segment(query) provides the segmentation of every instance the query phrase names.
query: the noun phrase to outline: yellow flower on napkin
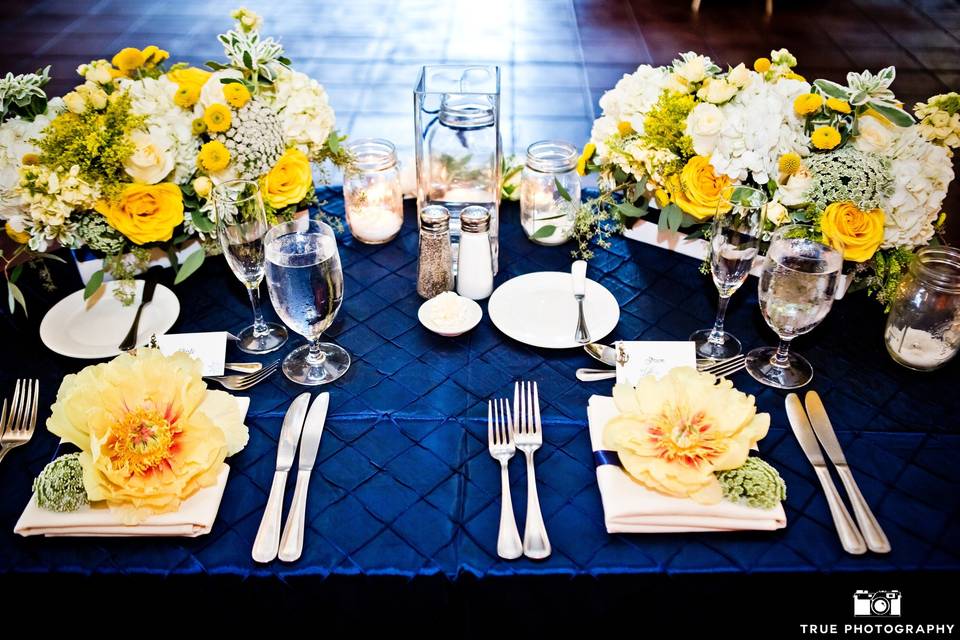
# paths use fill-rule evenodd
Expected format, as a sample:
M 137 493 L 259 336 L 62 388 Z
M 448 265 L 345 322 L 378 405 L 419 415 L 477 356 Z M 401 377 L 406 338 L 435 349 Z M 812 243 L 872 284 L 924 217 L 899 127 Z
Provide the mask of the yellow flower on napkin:
M 733 389 L 732 382 L 686 367 L 673 369 L 661 379 L 651 376 L 641 378 L 635 387 L 623 384 L 614 386 L 613 396 L 619 412 L 604 428 L 604 445 L 618 453 L 625 470 L 636 480 L 650 489 L 672 496 L 692 499 L 703 504 L 716 504 L 723 498 L 722 487 L 713 472 L 739 468 L 745 461 L 751 448 L 767 434 L 770 421 L 768 414 L 757 414 L 753 397 Z
M 282 155 L 275 166 L 263 177 L 261 186 L 266 202 L 275 209 L 280 209 L 301 202 L 306 196 L 312 185 L 312 174 L 308 157 L 301 151 L 295 148 L 290 148 Z
M 181 190 L 175 184 L 168 182 L 149 185 L 131 184 L 124 189 L 117 201 L 111 202 L 99 201 L 94 208 L 106 218 L 108 223 L 136 244 L 167 241 L 171 238 L 175 227 L 184 221 L 184 209 Z
M 674 174 L 666 179 L 666 186 L 672 199 L 682 210 L 700 221 L 708 220 L 716 214 L 719 206 L 722 213 L 728 212 L 732 206 L 728 203 L 721 202 L 721 193 L 730 183 L 728 176 L 716 174 L 708 158 L 703 156 L 694 156 L 687 163 L 679 174 Z
M 78 373 L 65 376 L 46 426 L 50 431 L 80 448 L 84 486 L 91 501 L 103 501 L 119 512 L 126 524 L 136 524 L 152 514 L 177 511 L 183 502 L 201 488 L 215 483 L 225 458 L 238 452 L 246 445 L 248 433 L 237 401 L 222 391 L 209 391 L 201 378 L 201 363 L 182 352 L 165 357 L 157 349 L 141 349 L 134 355 L 125 353 L 106 363 L 87 367 Z

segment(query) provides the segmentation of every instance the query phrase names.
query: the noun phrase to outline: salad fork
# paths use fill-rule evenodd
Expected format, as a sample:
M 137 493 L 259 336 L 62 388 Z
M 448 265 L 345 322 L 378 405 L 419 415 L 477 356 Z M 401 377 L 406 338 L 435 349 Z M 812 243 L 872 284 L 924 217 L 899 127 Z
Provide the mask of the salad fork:
M 527 490 L 527 510 L 523 543 L 523 554 L 532 559 L 543 559 L 551 555 L 551 546 L 546 530 L 541 511 L 536 484 L 534 464 L 534 454 L 543 444 L 537 382 L 515 382 L 514 413 L 518 420 L 513 423 L 515 446 L 522 451 L 526 458 Z
M 22 379 L 16 382 L 14 394 L 10 404 L 10 412 L 7 411 L 8 405 L 5 399 L 0 412 L 0 462 L 9 451 L 28 442 L 32 437 L 36 425 L 39 390 L 39 381 Z
M 235 375 L 219 376 L 206 376 L 205 379 L 212 380 L 217 382 L 227 389 L 235 391 L 244 391 L 256 385 L 274 373 L 279 368 L 280 360 L 277 360 L 252 373 Z
M 490 455 L 499 462 L 501 469 L 501 508 L 497 547 L 497 554 L 504 559 L 515 559 L 523 555 L 523 549 L 516 523 L 512 503 L 508 468 L 509 460 L 515 455 L 516 447 L 512 435 L 512 422 L 508 402 L 503 399 L 488 401 L 488 447 Z

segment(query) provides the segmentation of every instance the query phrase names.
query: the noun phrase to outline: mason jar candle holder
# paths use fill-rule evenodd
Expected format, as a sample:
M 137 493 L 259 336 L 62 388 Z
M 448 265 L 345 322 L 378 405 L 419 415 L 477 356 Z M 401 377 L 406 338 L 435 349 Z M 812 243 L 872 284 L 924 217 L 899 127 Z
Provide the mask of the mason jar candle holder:
M 347 223 L 354 238 L 365 244 L 384 244 L 395 238 L 401 229 L 403 221 L 403 207 L 399 165 L 394 144 L 384 139 L 358 139 L 345 146 L 353 160 L 344 173 L 343 186 L 346 217 Z
M 580 201 L 580 180 L 576 170 L 578 151 L 573 145 L 562 141 L 546 140 L 533 143 L 528 147 L 525 166 L 521 178 L 521 224 L 528 238 L 536 243 L 544 245 L 559 245 L 572 238 L 576 214 Z

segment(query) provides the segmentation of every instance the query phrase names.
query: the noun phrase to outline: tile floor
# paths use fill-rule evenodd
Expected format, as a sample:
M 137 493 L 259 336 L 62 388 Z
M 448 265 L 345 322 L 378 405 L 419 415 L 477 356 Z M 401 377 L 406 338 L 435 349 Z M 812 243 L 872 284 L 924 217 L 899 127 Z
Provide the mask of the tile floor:
M 708 54 L 721 63 L 748 62 L 774 48 L 786 46 L 798 57 L 803 75 L 841 79 L 847 70 L 896 64 L 899 72 L 893 89 L 908 104 L 946 90 L 960 88 L 960 4 L 950 0 L 776 0 L 773 16 L 764 18 L 762 0 L 703 0 L 699 15 L 692 14 L 686 0 L 346 0 L 246 0 L 247 5 L 267 18 L 263 31 L 280 39 L 298 68 L 311 74 L 326 86 L 341 129 L 354 136 L 375 135 L 393 139 L 406 154 L 413 146 L 411 91 L 421 63 L 490 61 L 503 67 L 503 135 L 506 150 L 521 153 L 530 142 L 550 136 L 581 143 L 587 138 L 598 98 L 622 75 L 642 63 L 666 64 L 680 51 L 692 49 Z M 240 0 L 209 0 L 204 2 L 113 0 L 5 0 L 0 8 L 0 72 L 21 72 L 52 64 L 52 93 L 63 94 L 76 83 L 75 66 L 94 57 L 109 57 L 121 47 L 155 44 L 172 51 L 175 59 L 197 64 L 223 55 L 215 36 L 230 26 L 229 12 Z M 955 213 L 952 237 L 960 236 L 960 186 L 947 202 Z

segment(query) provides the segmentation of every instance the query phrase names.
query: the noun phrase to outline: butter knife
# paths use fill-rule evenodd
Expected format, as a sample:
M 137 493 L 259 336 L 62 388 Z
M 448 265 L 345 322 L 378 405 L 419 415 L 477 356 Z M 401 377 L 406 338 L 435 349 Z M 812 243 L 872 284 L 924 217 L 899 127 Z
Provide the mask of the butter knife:
M 805 406 L 815 433 L 826 454 L 833 463 L 844 486 L 858 524 L 868 547 L 871 551 L 879 553 L 888 553 L 891 549 L 890 543 L 863 496 L 851 472 L 820 397 L 816 391 L 809 391 L 805 397 Z
M 300 448 L 298 470 L 294 495 L 283 533 L 278 556 L 280 560 L 290 562 L 299 559 L 302 552 L 305 524 L 305 515 L 307 496 L 312 469 L 317 455 L 329 405 L 329 392 L 324 392 L 315 399 L 307 415 Z
M 786 412 L 792 429 L 803 451 L 813 467 L 825 493 L 828 505 L 843 548 L 849 553 L 858 555 L 865 553 L 867 549 L 863 539 L 841 499 L 826 466 L 819 444 L 806 414 L 797 395 L 791 392 L 786 399 Z
M 278 445 L 276 468 L 267 504 L 253 545 L 252 556 L 255 561 L 263 563 L 269 562 L 276 558 L 279 544 L 282 506 L 288 471 L 291 468 L 311 397 L 309 392 L 305 392 L 296 398 L 291 404 L 284 418 Z
M 150 273 L 145 279 L 140 303 L 138 307 L 132 324 L 127 334 L 123 340 L 118 346 L 119 351 L 128 351 L 136 347 L 140 320 L 143 308 L 152 301 L 157 284 L 158 284 L 156 275 Z

